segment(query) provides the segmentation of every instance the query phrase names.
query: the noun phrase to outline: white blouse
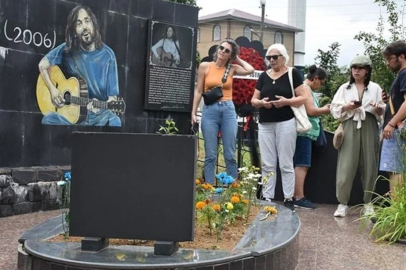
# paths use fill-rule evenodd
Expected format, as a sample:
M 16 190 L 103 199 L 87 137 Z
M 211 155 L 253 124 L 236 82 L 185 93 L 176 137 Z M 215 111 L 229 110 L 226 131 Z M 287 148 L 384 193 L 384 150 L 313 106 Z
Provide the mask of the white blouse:
M 386 106 L 382 99 L 381 94 L 382 90 L 380 86 L 373 82 L 369 82 L 368 89 L 364 91 L 362 99 L 362 104 L 359 108 L 352 110 L 341 112 L 344 105 L 349 103 L 354 100 L 359 100 L 358 91 L 354 83 L 349 90 L 347 88 L 349 84 L 348 82 L 340 86 L 340 87 L 334 96 L 331 106 L 331 113 L 335 119 L 337 119 L 342 122 L 353 117 L 353 121 L 357 121 L 357 129 L 361 128 L 362 121 L 364 121 L 366 116 L 366 111 L 374 115 L 379 123 L 382 123 L 382 117 L 376 113 L 375 107 L 369 105 L 377 103 L 380 107 L 384 108 Z

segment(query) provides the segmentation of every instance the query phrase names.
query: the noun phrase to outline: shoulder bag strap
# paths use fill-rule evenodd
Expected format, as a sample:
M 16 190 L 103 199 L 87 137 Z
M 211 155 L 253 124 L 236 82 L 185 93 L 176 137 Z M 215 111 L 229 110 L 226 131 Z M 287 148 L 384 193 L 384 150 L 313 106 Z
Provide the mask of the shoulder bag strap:
M 231 63 L 229 63 L 226 68 L 224 75 L 222 79 L 222 86 L 227 80 L 227 79 L 229 72 L 231 68 Z
M 395 111 L 391 96 L 389 96 L 389 103 L 391 115 L 394 116 L 395 115 Z
M 296 96 L 295 93 L 293 85 L 292 69 L 293 69 L 292 67 L 288 67 L 288 73 L 289 81 L 290 83 L 293 96 L 294 97 Z

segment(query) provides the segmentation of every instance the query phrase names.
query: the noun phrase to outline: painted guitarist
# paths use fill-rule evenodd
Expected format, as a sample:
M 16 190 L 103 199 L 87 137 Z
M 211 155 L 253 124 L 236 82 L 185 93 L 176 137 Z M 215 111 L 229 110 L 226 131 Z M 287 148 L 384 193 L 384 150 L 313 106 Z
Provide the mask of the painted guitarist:
M 69 76 L 83 78 L 87 85 L 89 99 L 110 102 L 116 100 L 119 93 L 117 69 L 115 54 L 107 45 L 102 42 L 96 17 L 89 7 L 82 6 L 77 6 L 69 13 L 65 36 L 65 42 L 51 51 L 40 61 L 39 66 L 40 73 L 45 84 L 50 91 L 52 102 L 57 108 L 61 108 L 66 104 L 63 95 L 52 82 L 50 75 L 51 67 L 55 65 L 61 66 Z M 80 125 L 105 126 L 121 126 L 121 119 L 109 109 L 95 109 L 92 102 L 87 103 L 87 115 L 85 120 Z M 52 125 L 71 125 L 72 123 L 62 115 L 55 112 L 49 112 L 43 116 L 42 123 Z
M 180 55 L 179 42 L 177 39 L 175 29 L 171 26 L 167 26 L 165 30 L 164 37 L 163 39 L 159 40 L 156 44 L 151 47 L 151 50 L 153 54 L 153 63 L 160 64 L 166 66 L 177 67 L 180 62 Z

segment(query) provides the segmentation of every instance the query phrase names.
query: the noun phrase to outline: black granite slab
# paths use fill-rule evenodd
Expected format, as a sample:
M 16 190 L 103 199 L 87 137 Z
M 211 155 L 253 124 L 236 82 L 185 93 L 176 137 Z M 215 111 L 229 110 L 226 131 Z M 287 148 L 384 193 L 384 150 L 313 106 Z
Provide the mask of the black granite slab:
M 21 236 L 18 241 L 19 243 L 23 243 L 28 239 L 35 241 L 45 240 L 50 238 L 63 232 L 64 232 L 62 223 L 66 226 L 64 219 L 61 215 L 51 219 L 32 228 L 28 231 L 21 235 Z
M 261 205 L 275 205 L 279 211 L 277 216 L 260 221 L 264 214 L 260 212 L 241 240 L 232 251 L 216 250 L 181 249 L 172 256 L 155 256 L 153 247 L 133 246 L 110 246 L 99 252 L 82 252 L 80 243 L 60 243 L 41 241 L 41 237 L 48 238 L 50 234 L 41 235 L 41 231 L 51 231 L 56 232 L 58 228 L 52 229 L 53 226 L 57 226 L 60 216 L 35 227 L 20 238 L 20 242 L 25 242 L 25 251 L 33 257 L 36 264 L 65 266 L 80 270 L 89 268 L 106 269 L 184 269 L 209 270 L 217 269 L 248 270 L 271 270 L 275 269 L 294 270 L 298 262 L 299 250 L 298 234 L 300 229 L 300 221 L 296 213 L 282 206 L 260 201 Z M 33 270 L 39 270 L 40 268 L 34 266 Z

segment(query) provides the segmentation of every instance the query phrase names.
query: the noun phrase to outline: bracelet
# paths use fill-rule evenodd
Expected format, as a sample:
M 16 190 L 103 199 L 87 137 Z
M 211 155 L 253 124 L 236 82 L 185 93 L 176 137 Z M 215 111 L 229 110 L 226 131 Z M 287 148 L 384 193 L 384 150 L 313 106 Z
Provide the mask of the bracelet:
M 388 123 L 389 126 L 393 128 L 395 128 L 395 126 L 390 123 Z

